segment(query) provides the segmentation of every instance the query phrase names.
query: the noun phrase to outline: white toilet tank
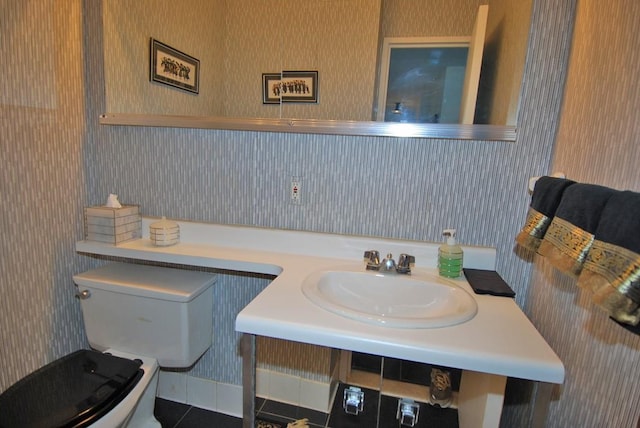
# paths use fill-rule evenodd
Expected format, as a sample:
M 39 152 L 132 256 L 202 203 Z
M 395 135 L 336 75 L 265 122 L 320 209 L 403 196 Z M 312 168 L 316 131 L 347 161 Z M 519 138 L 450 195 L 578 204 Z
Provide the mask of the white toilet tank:
M 211 346 L 213 318 L 213 286 L 216 278 L 213 274 L 186 270 L 125 263 L 113 263 L 74 276 L 74 281 L 78 287 L 86 333 L 91 346 L 101 352 L 109 348 L 134 354 L 156 358 L 161 367 L 189 367 Z

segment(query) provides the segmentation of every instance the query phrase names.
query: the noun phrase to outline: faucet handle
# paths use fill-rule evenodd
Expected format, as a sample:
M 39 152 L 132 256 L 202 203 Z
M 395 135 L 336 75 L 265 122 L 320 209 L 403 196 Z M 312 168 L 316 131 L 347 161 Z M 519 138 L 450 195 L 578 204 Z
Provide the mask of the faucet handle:
M 410 265 L 414 263 L 415 263 L 415 257 L 404 253 L 402 253 L 399 258 L 397 265 L 397 272 L 399 273 L 408 274 L 411 272 Z
M 376 250 L 370 250 L 364 252 L 364 257 L 367 261 L 366 269 L 369 270 L 379 270 L 380 268 L 380 256 L 378 251 Z

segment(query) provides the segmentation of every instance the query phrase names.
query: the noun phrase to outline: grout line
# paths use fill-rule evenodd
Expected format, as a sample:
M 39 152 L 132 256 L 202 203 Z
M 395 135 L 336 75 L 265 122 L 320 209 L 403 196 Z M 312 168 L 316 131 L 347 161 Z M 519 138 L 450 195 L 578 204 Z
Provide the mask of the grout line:
M 256 408 L 255 411 L 256 414 L 260 413 L 264 407 L 267 401 L 267 399 L 261 399 L 262 401 L 262 403 L 259 408 Z
M 191 410 L 193 407 L 194 406 L 189 406 L 187 410 L 185 412 L 176 423 L 173 428 L 179 428 L 180 423 L 183 421 L 186 416 Z

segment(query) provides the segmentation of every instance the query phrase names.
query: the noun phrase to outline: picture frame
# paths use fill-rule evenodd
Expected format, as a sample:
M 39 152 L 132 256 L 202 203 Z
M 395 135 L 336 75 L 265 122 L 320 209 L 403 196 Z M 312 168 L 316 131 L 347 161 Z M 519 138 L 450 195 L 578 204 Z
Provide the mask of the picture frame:
M 318 103 L 318 71 L 283 71 L 280 73 L 262 73 L 263 104 L 300 103 Z
M 150 81 L 159 83 L 197 94 L 199 93 L 200 73 L 200 61 L 197 59 L 165 44 L 151 37 L 150 42 Z

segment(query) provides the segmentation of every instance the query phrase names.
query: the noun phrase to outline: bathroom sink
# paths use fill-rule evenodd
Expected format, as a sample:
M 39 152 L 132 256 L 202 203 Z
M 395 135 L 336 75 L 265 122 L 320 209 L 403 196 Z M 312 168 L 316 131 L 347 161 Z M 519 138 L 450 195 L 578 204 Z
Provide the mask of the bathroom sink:
M 453 281 L 416 269 L 409 275 L 385 274 L 373 271 L 367 271 L 361 266 L 314 272 L 309 275 L 302 284 L 302 290 L 305 296 L 319 306 L 338 315 L 376 325 L 398 328 L 433 328 L 451 326 L 465 322 L 474 317 L 477 311 L 477 303 L 471 295 Z

